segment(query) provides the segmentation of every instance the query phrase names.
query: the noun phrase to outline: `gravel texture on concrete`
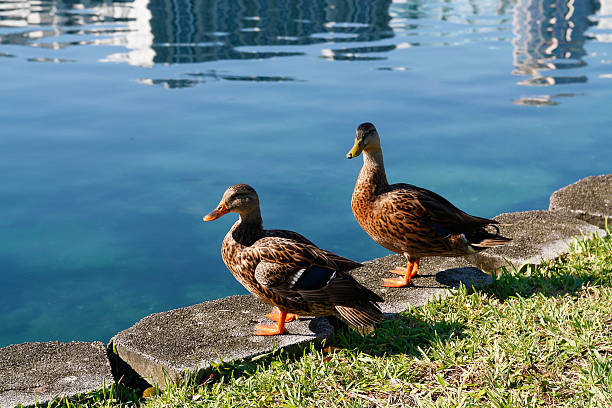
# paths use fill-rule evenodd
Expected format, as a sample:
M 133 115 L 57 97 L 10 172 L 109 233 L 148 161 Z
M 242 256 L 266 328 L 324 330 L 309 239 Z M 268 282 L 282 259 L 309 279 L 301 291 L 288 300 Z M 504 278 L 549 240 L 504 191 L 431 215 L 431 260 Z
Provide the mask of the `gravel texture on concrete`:
M 46 406 L 48 402 L 57 397 L 70 397 L 83 393 L 101 388 L 104 384 L 110 386 L 113 382 L 110 365 L 107 358 L 105 345 L 100 342 L 72 342 L 68 343 L 50 342 L 26 343 L 8 346 L 0 349 L 0 408 L 6 408 L 13 407 L 20 403 L 26 406 L 33 405 L 37 402 L 39 406 Z
M 197 372 L 201 375 L 209 371 L 212 365 L 220 361 L 245 360 L 271 351 L 277 348 L 298 349 L 313 341 L 321 341 L 334 333 L 334 324 L 325 318 L 300 317 L 299 321 L 287 323 L 289 334 L 278 336 L 252 336 L 256 323 L 268 321 L 264 316 L 272 309 L 251 295 L 229 297 L 152 315 L 144 318 L 133 326 L 115 335 L 109 342 L 109 351 L 114 353 L 150 383 L 165 387 L 164 379 L 173 382 L 180 382 L 186 372 Z M 409 305 L 420 306 L 436 295 L 445 296 L 450 288 L 462 281 L 468 283 L 485 281 L 490 278 L 461 259 L 444 259 L 442 264 L 427 260 L 422 265 L 422 275 L 414 279 L 414 287 L 395 289 L 380 287 L 382 276 L 391 276 L 385 271 L 403 262 L 401 257 L 390 256 L 372 261 L 355 271 L 354 276 L 361 282 L 384 296 L 388 300 L 382 305 L 385 312 L 393 313 L 405 310 Z
M 503 266 L 519 269 L 527 265 L 539 264 L 543 259 L 554 259 L 568 251 L 570 243 L 575 239 L 590 236 L 595 232 L 605 237 L 605 231 L 593 225 L 574 217 L 569 211 L 554 211 L 536 210 L 524 212 L 506 213 L 493 218 L 499 222 L 500 233 L 504 236 L 514 239 L 510 243 L 471 255 L 467 258 L 475 265 L 487 272 L 494 273 Z
M 578 218 L 603 228 L 605 227 L 605 219 L 608 218 L 612 227 L 612 174 L 587 177 L 572 184 L 556 191 L 550 196 L 549 210 L 568 210 Z

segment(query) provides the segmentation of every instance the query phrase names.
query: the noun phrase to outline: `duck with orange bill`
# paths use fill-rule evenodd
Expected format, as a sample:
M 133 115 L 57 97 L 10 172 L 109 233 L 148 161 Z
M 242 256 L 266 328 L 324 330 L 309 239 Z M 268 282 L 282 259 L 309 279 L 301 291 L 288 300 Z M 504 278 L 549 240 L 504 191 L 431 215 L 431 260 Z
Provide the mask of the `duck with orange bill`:
M 212 221 L 228 213 L 237 213 L 239 218 L 226 235 L 223 241 L 221 251 L 223 261 L 234 276 L 246 289 L 266 303 L 277 308 L 278 312 L 266 316 L 277 322 L 272 325 L 258 324 L 254 335 L 274 335 L 286 333 L 285 323 L 294 315 L 319 316 L 336 315 L 355 329 L 370 331 L 385 318 L 376 302 L 383 302 L 382 298 L 360 284 L 346 272 L 361 266 L 361 264 L 320 248 L 298 233 L 285 230 L 263 230 L 258 196 L 253 188 L 245 184 L 235 184 L 225 191 L 217 208 L 204 217 L 203 221 Z

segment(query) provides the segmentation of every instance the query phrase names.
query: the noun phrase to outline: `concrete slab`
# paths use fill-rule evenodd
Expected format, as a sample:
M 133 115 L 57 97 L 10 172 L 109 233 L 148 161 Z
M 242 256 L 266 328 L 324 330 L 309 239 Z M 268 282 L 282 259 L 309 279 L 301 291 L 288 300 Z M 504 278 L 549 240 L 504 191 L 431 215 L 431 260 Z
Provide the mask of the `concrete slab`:
M 500 224 L 500 231 L 502 235 L 514 239 L 510 243 L 469 256 L 466 258 L 483 270 L 492 273 L 504 266 L 509 267 L 508 263 L 519 269 L 529 264 L 539 264 L 542 259 L 553 259 L 568 251 L 570 242 L 575 239 L 591 235 L 595 232 L 605 236 L 605 231 L 591 224 L 576 218 L 570 213 L 566 211 L 552 211 L 537 210 L 524 212 L 507 213 L 494 217 Z
M 180 382 L 187 371 L 203 374 L 210 370 L 211 366 L 219 361 L 246 360 L 282 347 L 288 350 L 294 349 L 298 350 L 313 341 L 321 341 L 334 333 L 334 325 L 325 318 L 300 317 L 300 321 L 287 323 L 288 335 L 268 337 L 251 335 L 255 325 L 266 320 L 264 314 L 272 310 L 252 295 L 228 297 L 146 317 L 130 328 L 118 333 L 109 341 L 109 349 L 147 381 L 164 388 L 164 377 L 170 382 Z M 354 274 L 361 282 L 384 296 L 388 301 L 383 306 L 384 312 L 393 313 L 405 310 L 409 305 L 419 306 L 436 295 L 445 296 L 450 288 L 460 282 L 482 281 L 490 278 L 460 259 L 454 261 L 441 258 L 442 264 L 427 260 L 422 264 L 423 275 L 414 280 L 415 287 L 399 289 L 381 288 L 382 278 L 390 276 L 387 270 L 403 262 L 401 257 L 392 256 L 368 262 Z
M 70 397 L 90 391 L 100 389 L 104 383 L 110 387 L 113 382 L 110 365 L 106 356 L 106 346 L 100 342 L 73 342 L 69 343 L 49 342 L 43 343 L 27 343 L 0 348 L 0 408 L 7 408 L 22 404 L 26 406 L 33 405 L 37 402 L 39 406 L 46 406 L 48 402 L 57 397 Z
M 571 212 L 578 218 L 584 220 L 601 228 L 605 228 L 605 220 L 607 217 L 612 228 L 612 174 L 607 175 L 593 176 L 585 178 L 558 190 L 553 193 L 550 198 L 549 210 L 566 210 Z
M 109 341 L 109 350 L 114 352 L 149 383 L 164 387 L 164 376 L 171 382 L 180 382 L 187 371 L 203 374 L 221 360 L 227 361 L 248 359 L 271 351 L 276 347 L 286 347 L 297 346 L 315 340 L 320 340 L 333 333 L 333 326 L 324 318 L 301 318 L 296 322 L 290 322 L 286 326 L 290 334 L 281 336 L 252 336 L 256 323 L 267 321 L 264 315 L 272 309 L 253 296 L 233 296 L 147 316 L 130 328 L 118 333 Z

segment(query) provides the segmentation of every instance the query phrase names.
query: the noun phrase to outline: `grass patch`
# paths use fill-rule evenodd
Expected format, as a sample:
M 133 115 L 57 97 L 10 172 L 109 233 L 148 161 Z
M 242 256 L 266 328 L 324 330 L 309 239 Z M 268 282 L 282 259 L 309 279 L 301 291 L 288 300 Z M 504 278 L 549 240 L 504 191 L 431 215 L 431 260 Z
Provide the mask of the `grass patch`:
M 448 297 L 436 300 L 418 308 L 409 308 L 396 319 L 384 323 L 371 336 L 361 337 L 350 331 L 340 331 L 329 342 L 327 352 L 312 347 L 297 357 L 281 353 L 270 358 L 244 364 L 221 366 L 203 385 L 190 378 L 182 386 L 171 386 L 164 392 L 142 400 L 129 393 L 92 393 L 77 401 L 56 401 L 53 405 L 109 407 L 113 406 L 182 407 L 436 407 L 612 407 L 612 240 L 609 236 L 584 239 L 576 242 L 568 255 L 522 272 L 503 270 L 491 285 L 477 289 L 461 287 Z

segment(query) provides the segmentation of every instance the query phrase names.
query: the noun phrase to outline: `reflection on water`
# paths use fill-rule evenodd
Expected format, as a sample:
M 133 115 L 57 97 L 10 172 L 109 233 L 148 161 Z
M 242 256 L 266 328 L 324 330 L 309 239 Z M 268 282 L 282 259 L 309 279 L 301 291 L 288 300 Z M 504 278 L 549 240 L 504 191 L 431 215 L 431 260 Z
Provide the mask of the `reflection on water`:
M 207 72 L 189 73 L 184 75 L 192 78 L 174 79 L 163 79 L 141 78 L 138 82 L 142 84 L 151 86 L 156 85 L 160 85 L 168 89 L 177 89 L 195 86 L 210 81 L 218 81 L 222 80 L 233 81 L 273 82 L 293 82 L 298 80 L 290 77 L 278 76 L 243 76 L 226 74 L 213 70 Z
M 9 2 L 0 12 L 0 26 L 26 27 L 34 25 L 52 26 L 48 29 L 20 31 L 2 35 L 0 42 L 38 47 L 62 48 L 71 45 L 123 45 L 131 51 L 124 53 L 113 53 L 103 61 L 124 61 L 134 65 L 151 66 L 157 63 L 189 63 L 231 59 L 256 59 L 273 57 L 302 55 L 302 52 L 273 50 L 247 49 L 243 47 L 268 46 L 275 47 L 344 42 L 370 42 L 392 37 L 393 33 L 389 25 L 388 9 L 391 1 L 343 0 L 286 1 L 280 0 L 198 0 L 182 1 L 162 0 L 158 1 L 136 0 L 132 2 L 105 1 L 68 2 L 58 1 L 41 1 Z M 339 50 L 340 58 L 358 58 L 355 54 L 359 52 L 382 52 L 394 48 L 384 47 L 379 49 Z M 124 27 L 90 27 L 90 25 L 125 23 Z M 82 37 L 74 42 L 62 38 L 75 35 Z M 75 29 L 75 25 L 88 28 Z
M 259 46 L 283 46 L 305 45 L 324 42 L 373 41 L 392 36 L 392 31 L 388 25 L 389 17 L 387 12 L 390 1 L 348 0 L 322 0 L 286 2 L 282 0 L 270 1 L 253 0 L 233 1 L 208 1 L 177 3 L 169 1 L 157 2 L 155 7 L 150 7 L 152 12 L 151 26 L 155 39 L 154 49 L 156 56 L 153 62 L 198 62 L 222 59 L 244 59 L 299 55 L 299 52 L 249 50 L 240 47 Z
M 611 43 L 610 0 L 519 0 L 511 11 L 512 2 L 505 0 L 478 2 L 435 2 L 419 0 L 396 1 L 342 0 L 287 1 L 277 0 L 191 0 L 187 1 L 159 0 L 110 1 L 98 0 L 76 1 L 44 0 L 40 1 L 4 1 L 0 7 L 0 27 L 10 27 L 15 29 L 0 32 L 0 44 L 27 45 L 32 47 L 58 49 L 79 45 L 108 45 L 126 47 L 127 52 L 111 53 L 100 60 L 106 62 L 126 62 L 133 65 L 148 67 L 161 63 L 194 63 L 221 60 L 253 59 L 305 55 L 303 46 L 323 43 L 338 44 L 321 50 L 320 58 L 341 61 L 371 61 L 384 60 L 389 52 L 417 46 L 460 44 L 474 34 L 482 36 L 499 32 L 498 40 L 505 40 L 503 34 L 510 12 L 512 17 L 514 74 L 525 77 L 518 85 L 545 86 L 587 82 L 587 76 L 579 69 L 585 66 L 585 42 L 591 38 Z M 174 88 L 188 87 L 207 82 L 202 78 L 143 79 L 139 83 Z M 237 76 L 221 76 L 208 72 L 204 76 L 211 80 L 280 81 L 295 80 L 291 77 Z M 553 105 L 554 94 L 522 97 L 514 103 L 532 105 Z M 72 59 L 42 57 L 27 59 L 33 62 L 76 62 Z M 593 25 L 598 29 L 591 37 L 585 33 Z M 374 42 L 394 38 L 392 42 L 384 44 Z M 398 70 L 396 67 L 383 67 L 379 70 Z M 432 21 L 445 22 L 439 25 L 431 26 Z M 358 41 L 356 46 L 341 45 Z M 600 12 L 604 19 L 593 15 Z M 13 54 L 0 53 L 5 58 Z
M 519 0 L 514 9 L 513 24 L 513 32 L 515 36 L 513 42 L 514 50 L 513 54 L 514 68 L 513 74 L 529 77 L 518 82 L 519 85 L 536 86 L 548 86 L 587 82 L 587 76 L 581 73 L 579 69 L 587 64 L 582 58 L 587 54 L 584 47 L 587 39 L 586 32 L 590 26 L 598 24 L 588 18 L 600 8 L 599 0 Z M 514 103 L 525 105 L 555 105 L 554 96 L 545 95 L 533 97 L 523 97 Z
M 597 24 L 597 28 L 593 32 L 592 37 L 599 42 L 604 43 L 612 43 L 612 0 L 600 0 L 600 7 L 598 11 L 595 16 L 592 16 L 591 20 Z
M 76 62 L 78 61 L 73 59 L 53 58 L 44 58 L 41 57 L 37 58 L 28 58 L 27 61 L 32 62 L 42 62 L 61 63 L 65 63 Z

